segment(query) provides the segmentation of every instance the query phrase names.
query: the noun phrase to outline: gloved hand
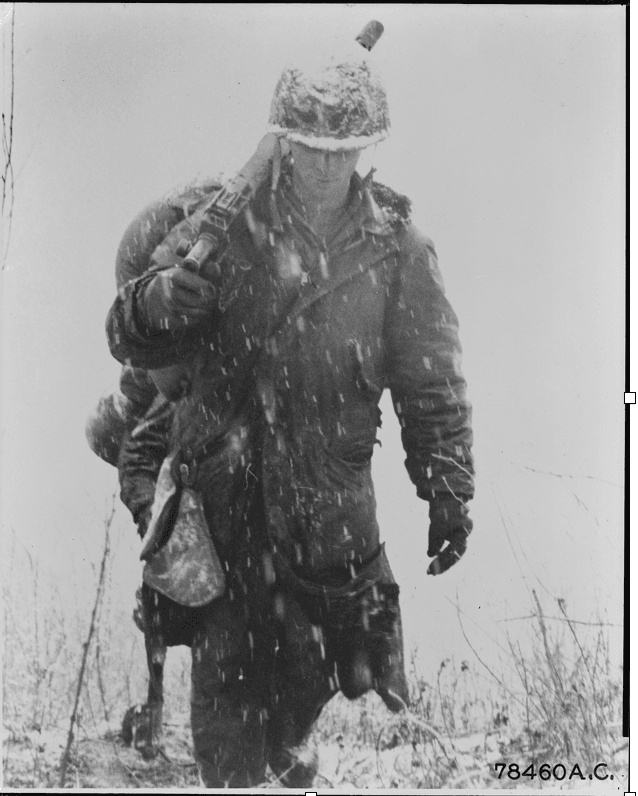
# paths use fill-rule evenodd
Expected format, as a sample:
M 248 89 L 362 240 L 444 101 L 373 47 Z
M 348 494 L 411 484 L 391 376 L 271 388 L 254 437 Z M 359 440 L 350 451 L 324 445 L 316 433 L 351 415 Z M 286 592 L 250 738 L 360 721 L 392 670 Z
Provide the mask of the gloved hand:
M 473 527 L 473 523 L 469 516 L 469 510 L 466 504 L 454 498 L 431 499 L 429 513 L 430 518 L 428 556 L 436 556 L 428 568 L 427 574 L 437 575 L 443 573 L 456 563 L 465 553 L 467 546 L 467 538 Z
M 144 321 L 149 328 L 160 330 L 177 330 L 206 321 L 214 311 L 216 304 L 216 291 L 211 283 L 197 274 L 180 267 L 174 267 L 159 272 L 144 286 L 139 291 L 137 295 L 138 309 Z
M 141 539 L 143 539 L 146 533 L 151 517 L 152 508 L 150 505 L 138 513 L 136 520 L 138 533 Z

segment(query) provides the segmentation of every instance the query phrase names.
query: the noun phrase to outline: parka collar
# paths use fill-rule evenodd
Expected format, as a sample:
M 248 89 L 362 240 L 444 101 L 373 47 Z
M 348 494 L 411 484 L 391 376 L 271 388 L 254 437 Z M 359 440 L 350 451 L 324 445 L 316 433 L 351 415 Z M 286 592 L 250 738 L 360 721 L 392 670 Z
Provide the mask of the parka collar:
M 336 236 L 334 243 L 343 242 L 344 236 L 349 243 L 352 238 L 367 234 L 377 236 L 394 236 L 394 231 L 386 214 L 379 206 L 373 197 L 371 190 L 372 179 L 375 170 L 371 169 L 364 179 L 356 171 L 353 175 L 350 188 L 350 192 L 346 210 L 349 220 Z M 292 165 L 289 158 L 285 158 L 282 163 L 281 172 L 281 178 L 277 180 L 279 188 L 283 194 L 284 202 L 295 210 L 299 218 L 304 219 L 303 206 L 299 195 L 293 186 L 292 177 Z
M 387 215 L 378 204 L 373 197 L 371 189 L 371 182 L 376 169 L 372 168 L 363 180 L 356 172 L 353 176 L 353 189 L 356 182 L 360 183 L 359 190 L 361 194 L 361 210 L 362 216 L 361 227 L 371 234 L 384 236 L 393 235 L 393 229 L 390 223 Z

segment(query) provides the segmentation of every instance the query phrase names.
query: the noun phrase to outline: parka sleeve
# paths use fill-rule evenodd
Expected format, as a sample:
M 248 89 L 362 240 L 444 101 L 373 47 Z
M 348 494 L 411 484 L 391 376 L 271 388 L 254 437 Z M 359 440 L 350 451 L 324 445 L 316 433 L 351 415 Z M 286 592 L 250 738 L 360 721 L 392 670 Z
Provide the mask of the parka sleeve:
M 141 418 L 150 408 L 157 396 L 158 390 L 148 372 L 142 369 L 123 366 L 120 375 L 120 391 L 128 400 L 136 417 Z
M 150 268 L 151 256 L 156 248 L 164 239 L 172 228 L 184 219 L 184 211 L 177 206 L 165 200 L 160 200 L 150 204 L 137 215 L 125 231 L 117 251 L 115 268 L 116 282 L 118 290 L 132 280 L 137 278 Z
M 173 407 L 163 396 L 158 396 L 140 423 L 126 436 L 122 445 L 118 461 L 118 472 L 121 490 L 120 496 L 123 503 L 128 507 L 136 523 L 141 512 L 152 505 L 158 473 L 168 450 L 168 440 L 173 417 Z
M 183 363 L 191 358 L 201 343 L 205 327 L 199 327 L 182 331 L 152 330 L 145 325 L 138 311 L 137 298 L 139 293 L 156 274 L 156 270 L 151 270 L 124 285 L 119 291 L 107 317 L 106 332 L 111 355 L 122 364 L 145 369 L 157 369 Z
M 429 500 L 454 496 L 463 500 L 472 499 L 474 492 L 474 470 L 472 452 L 471 406 L 466 397 L 466 383 L 461 370 L 461 347 L 458 335 L 458 320 L 446 297 L 433 243 L 410 225 L 400 236 L 399 266 L 391 287 L 386 322 L 386 346 L 388 380 L 394 407 L 401 426 L 402 443 L 406 454 L 405 466 L 420 498 Z
M 157 331 L 147 329 L 138 314 L 137 297 L 159 268 L 176 265 L 176 256 L 171 250 L 177 242 L 191 212 L 219 187 L 218 183 L 209 181 L 199 189 L 187 189 L 170 197 L 151 203 L 138 214 L 125 231 L 117 252 L 115 269 L 118 295 L 109 312 L 106 323 L 107 337 L 112 355 L 121 363 L 144 369 L 155 369 L 180 363 L 193 351 L 200 335 L 192 329 L 185 332 Z M 182 237 L 188 237 L 185 228 Z

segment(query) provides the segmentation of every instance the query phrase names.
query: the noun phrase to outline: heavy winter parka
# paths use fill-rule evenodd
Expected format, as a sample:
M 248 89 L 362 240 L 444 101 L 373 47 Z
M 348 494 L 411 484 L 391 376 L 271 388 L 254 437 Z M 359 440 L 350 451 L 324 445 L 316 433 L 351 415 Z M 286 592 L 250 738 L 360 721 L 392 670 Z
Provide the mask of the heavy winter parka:
M 221 266 L 206 274 L 217 290 L 218 310 L 207 324 L 181 332 L 151 330 L 144 324 L 143 289 L 153 277 L 153 270 L 124 284 L 107 318 L 107 332 L 112 353 L 120 362 L 147 369 L 190 363 L 191 381 L 188 395 L 177 406 L 170 448 L 179 451 L 179 478 L 201 490 L 212 534 L 224 555 L 246 515 L 243 501 L 249 479 L 261 481 L 270 541 L 301 574 L 319 572 L 367 558 L 379 547 L 371 463 L 380 417 L 379 402 L 384 388 L 389 388 L 402 431 L 407 470 L 422 500 L 454 497 L 468 501 L 473 495 L 471 412 L 462 371 L 457 317 L 446 298 L 433 244 L 415 228 L 375 202 L 369 180 L 353 179 L 347 212 L 331 240 L 319 240 L 305 220 L 303 207 L 293 188 L 289 169 L 284 169 L 274 197 L 265 187 L 252 202 L 249 211 L 231 230 L 231 246 Z M 153 266 L 159 268 L 176 264 L 174 253 L 162 260 L 161 251 Z M 176 234 L 197 238 L 196 222 Z

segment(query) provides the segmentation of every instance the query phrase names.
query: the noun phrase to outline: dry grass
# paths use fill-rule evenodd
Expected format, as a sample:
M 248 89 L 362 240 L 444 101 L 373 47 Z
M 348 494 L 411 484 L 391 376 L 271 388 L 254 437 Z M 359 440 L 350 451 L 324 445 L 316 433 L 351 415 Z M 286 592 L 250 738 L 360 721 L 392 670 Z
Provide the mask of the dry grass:
M 621 735 L 621 672 L 613 670 L 605 624 L 581 627 L 569 617 L 561 601 L 557 601 L 555 618 L 548 619 L 534 591 L 530 615 L 526 618 L 525 648 L 511 631 L 506 634 L 505 665 L 496 670 L 486 667 L 468 646 L 468 660 L 442 660 L 435 678 L 426 679 L 419 673 L 413 653 L 410 676 L 411 696 L 408 712 L 391 716 L 374 694 L 349 705 L 345 699 L 333 700 L 320 719 L 317 732 L 322 749 L 329 749 L 329 766 L 323 768 L 324 784 L 332 787 L 433 788 L 542 787 L 541 766 L 566 766 L 564 785 L 573 787 L 583 782 L 573 768 L 577 763 L 586 779 L 598 763 L 607 763 L 606 774 L 614 774 L 614 782 L 627 781 L 627 746 Z M 504 764 L 504 772 L 499 779 L 496 764 Z M 535 777 L 521 775 L 534 769 Z M 562 786 L 555 779 L 552 787 Z
M 612 666 L 607 626 L 576 624 L 562 603 L 545 606 L 533 592 L 528 616 L 506 626 L 500 644 L 502 661 L 497 669 L 486 666 L 468 643 L 465 659 L 444 659 L 435 674 L 426 678 L 418 669 L 416 652 L 409 663 L 410 701 L 408 712 L 390 714 L 375 693 L 351 703 L 339 694 L 325 709 L 314 731 L 320 746 L 321 765 L 316 787 L 343 790 L 369 788 L 476 790 L 491 787 L 540 787 L 539 766 L 564 763 L 568 774 L 577 762 L 586 776 L 601 761 L 619 785 L 627 775 L 627 753 L 621 734 L 621 672 Z M 56 787 L 90 615 L 91 599 L 70 609 L 59 587 L 19 545 L 9 539 L 4 556 L 3 757 L 4 786 L 22 788 Z M 118 737 L 119 723 L 126 708 L 144 697 L 146 680 L 142 637 L 110 587 L 107 572 L 105 596 L 98 609 L 95 634 L 88 657 L 67 781 L 69 787 L 194 787 L 198 777 L 192 762 L 188 716 L 189 668 L 188 649 L 170 650 L 166 674 L 166 726 L 168 758 L 148 763 L 122 745 Z M 496 764 L 518 764 L 520 773 L 533 764 L 536 778 L 496 778 Z

